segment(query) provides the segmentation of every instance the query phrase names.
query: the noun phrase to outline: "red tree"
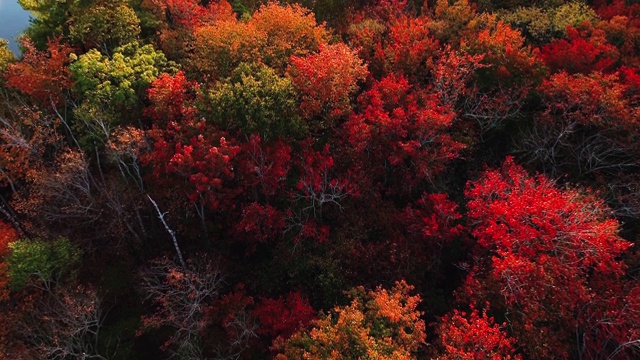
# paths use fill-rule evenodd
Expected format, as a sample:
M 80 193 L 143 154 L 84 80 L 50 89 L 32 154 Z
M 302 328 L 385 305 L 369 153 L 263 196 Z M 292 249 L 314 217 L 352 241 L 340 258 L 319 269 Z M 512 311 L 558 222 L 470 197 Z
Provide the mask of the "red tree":
M 21 61 L 9 65 L 5 76 L 7 80 L 7 86 L 15 88 L 28 95 L 46 107 L 52 104 L 58 107 L 64 100 L 65 92 L 71 88 L 72 82 L 69 71 L 67 66 L 71 61 L 69 56 L 73 50 L 68 45 L 61 43 L 60 38 L 49 39 L 46 51 L 38 51 L 30 40 L 23 41 L 22 45 L 25 50 Z
M 563 39 L 557 39 L 541 48 L 541 57 L 550 69 L 555 72 L 564 70 L 571 74 L 578 73 L 587 74 L 594 71 L 607 71 L 613 68 L 619 56 L 618 51 L 615 47 L 607 43 L 604 31 L 595 29 L 588 23 L 584 23 L 580 28 L 576 29 L 571 27 L 567 27 L 567 40 Z
M 466 190 L 468 213 L 472 226 L 472 235 L 477 238 L 480 263 L 468 276 L 463 292 L 476 301 L 492 298 L 511 312 L 512 325 L 519 341 L 533 357 L 566 357 L 574 335 L 566 330 L 577 327 L 580 310 L 597 295 L 592 288 L 594 279 L 618 282 L 626 267 L 618 258 L 631 244 L 618 236 L 618 221 L 611 218 L 609 211 L 601 201 L 576 191 L 556 189 L 552 182 L 543 176 L 531 177 L 509 157 L 500 170 L 489 170 L 478 180 L 469 183 Z
M 153 178 L 158 182 L 174 187 L 171 192 L 184 191 L 191 202 L 205 206 L 212 210 L 220 210 L 233 204 L 229 201 L 236 195 L 236 191 L 228 183 L 236 176 L 231 160 L 239 153 L 239 147 L 226 140 L 224 133 L 208 128 L 203 120 L 183 124 L 169 123 L 166 130 L 153 130 L 151 134 L 154 144 L 153 152 L 147 155 L 144 160 L 153 166 Z
M 404 192 L 415 186 L 418 180 L 430 179 L 444 170 L 447 162 L 458 157 L 464 145 L 452 139 L 447 132 L 455 117 L 451 109 L 440 104 L 436 97 L 410 85 L 406 78 L 401 75 L 391 75 L 377 82 L 358 99 L 362 110 L 352 115 L 345 125 L 345 135 L 347 141 L 366 164 L 362 169 L 368 172 L 364 177 L 372 177 L 377 184 L 390 177 L 395 181 L 396 191 Z
M 265 298 L 260 299 L 252 313 L 258 320 L 260 324 L 257 330 L 258 335 L 268 336 L 271 340 L 280 337 L 285 339 L 289 337 L 298 330 L 307 326 L 317 313 L 309 304 L 307 299 L 303 297 L 301 293 L 297 292 L 291 292 L 284 298 L 281 297 L 277 299 Z
M 187 80 L 183 71 L 179 71 L 176 75 L 162 74 L 151 84 L 147 92 L 151 105 L 145 109 L 144 114 L 152 119 L 157 127 L 163 128 L 170 122 L 178 122 L 185 120 L 194 119 L 196 115 L 196 110 L 192 104 L 195 99 L 195 95 L 194 90 L 198 89 L 197 83 Z
M 503 330 L 507 325 L 506 323 L 500 324 L 495 323 L 494 319 L 486 314 L 486 310 L 480 314 L 472 305 L 470 314 L 465 312 L 454 309 L 453 312 L 443 317 L 438 329 L 439 339 L 444 349 L 444 354 L 437 359 L 450 360 L 477 360 L 490 359 L 494 360 L 505 359 L 521 359 L 520 355 L 515 355 L 515 339 L 509 337 Z

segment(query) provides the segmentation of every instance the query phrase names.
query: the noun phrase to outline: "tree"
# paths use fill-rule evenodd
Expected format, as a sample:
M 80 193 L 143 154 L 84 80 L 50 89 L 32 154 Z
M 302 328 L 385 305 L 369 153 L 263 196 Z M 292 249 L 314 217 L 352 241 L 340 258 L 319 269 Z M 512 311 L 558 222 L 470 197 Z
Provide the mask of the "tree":
M 481 88 L 491 87 L 498 79 L 498 84 L 503 83 L 516 87 L 525 86 L 533 80 L 540 77 L 541 63 L 535 50 L 525 44 L 520 32 L 511 28 L 505 23 L 486 14 L 485 23 L 477 28 L 473 25 L 465 35 L 460 44 L 461 49 L 471 54 L 484 54 L 482 63 L 488 66 L 481 69 L 478 74 L 478 81 Z
M 500 169 L 486 171 L 479 180 L 468 182 L 466 191 L 468 214 L 472 227 L 472 234 L 477 240 L 478 265 L 471 270 L 461 291 L 476 302 L 486 300 L 510 313 L 509 317 L 515 336 L 531 358 L 552 356 L 566 358 L 574 335 L 566 330 L 576 328 L 581 308 L 599 295 L 592 290 L 595 279 L 618 282 L 626 267 L 618 257 L 632 245 L 618 236 L 619 223 L 610 216 L 609 210 L 602 202 L 589 195 L 572 190 L 559 190 L 544 176 L 531 177 L 509 157 Z
M 11 279 L 8 266 L 7 259 L 10 254 L 10 249 L 9 245 L 18 239 L 18 235 L 17 231 L 3 221 L 0 221 L 0 302 L 7 300 L 9 297 L 9 284 Z
M 109 135 L 116 125 L 126 125 L 133 121 L 138 121 L 142 109 L 141 101 L 147 89 L 157 78 L 161 73 L 173 73 L 177 71 L 176 64 L 167 60 L 163 53 L 154 49 L 152 45 L 141 45 L 135 42 L 116 48 L 111 56 L 105 55 L 94 48 L 81 56 L 70 55 L 75 60 L 69 67 L 74 82 L 73 91 L 82 103 L 74 109 L 74 122 L 72 126 L 77 133 L 77 137 L 82 147 L 89 150 L 101 147 L 107 142 Z
M 273 68 L 280 73 L 284 72 L 291 56 L 304 56 L 312 52 L 318 51 L 320 45 L 326 44 L 329 38 L 329 33 L 323 24 L 317 24 L 315 17 L 310 11 L 296 4 L 280 6 L 274 2 L 266 5 L 262 5 L 252 17 L 250 23 L 258 34 L 264 34 L 266 45 L 260 51 L 261 59 L 264 63 Z
M 18 320 L 17 332 L 29 348 L 29 354 L 35 358 L 60 358 L 93 359 L 104 360 L 108 358 L 100 354 L 100 334 L 103 327 L 104 315 L 101 300 L 93 289 L 78 286 L 74 288 L 58 288 L 48 291 L 40 296 L 28 313 Z
M 444 348 L 443 355 L 437 358 L 443 360 L 451 360 L 510 359 L 522 359 L 520 355 L 515 355 L 515 339 L 509 337 L 503 329 L 507 327 L 507 323 L 497 324 L 493 318 L 488 316 L 486 309 L 480 314 L 472 305 L 470 313 L 455 309 L 441 319 L 438 329 L 439 340 Z
M 58 283 L 64 276 L 73 272 L 81 259 L 81 251 L 67 239 L 60 238 L 50 243 L 40 239 L 23 239 L 15 241 L 9 244 L 10 254 L 7 261 L 11 286 L 15 289 L 19 290 L 28 285 L 33 284 L 47 288 L 51 287 L 51 283 Z
M 397 73 L 401 73 L 413 82 L 423 82 L 427 76 L 433 65 L 433 60 L 439 49 L 439 42 L 434 38 L 429 29 L 429 19 L 425 17 L 421 17 L 415 18 L 403 16 L 392 20 L 389 24 L 387 37 L 381 42 L 376 45 L 374 60 L 384 70 L 384 74 Z
M 222 21 L 209 26 L 204 26 L 196 31 L 194 52 L 191 61 L 191 66 L 198 75 L 209 78 L 226 77 L 230 75 L 238 65 L 244 62 L 261 63 L 271 68 L 279 75 L 284 75 L 291 55 L 301 57 L 319 50 L 319 46 L 328 42 L 329 34 L 323 25 L 318 25 L 314 17 L 309 11 L 296 4 L 281 6 L 272 2 L 260 7 L 248 21 Z
M 296 93 L 290 79 L 280 76 L 272 69 L 263 65 L 255 65 L 247 63 L 242 63 L 236 68 L 228 79 L 217 83 L 214 87 L 205 93 L 202 103 L 202 110 L 212 122 L 220 126 L 222 130 L 240 133 L 246 136 L 257 132 L 265 142 L 275 140 L 281 137 L 288 137 L 303 134 L 307 131 L 307 126 L 298 115 L 296 97 Z
M 340 44 L 321 46 L 318 54 L 311 54 L 303 58 L 292 56 L 290 60 L 291 64 L 287 70 L 287 74 L 296 89 L 301 95 L 300 109 L 304 118 L 308 120 L 310 128 L 315 131 L 320 130 L 331 129 L 336 119 L 349 114 L 351 110 L 351 97 L 358 89 L 358 83 L 364 80 L 367 75 L 367 68 L 352 50 L 345 45 Z M 320 116 L 319 120 L 313 119 Z
M 4 39 L 0 39 L 0 73 L 2 73 L 7 69 L 8 65 L 16 60 L 14 55 L 12 51 L 8 48 L 8 41 Z
M 142 283 L 140 289 L 145 299 L 152 301 L 155 305 L 154 311 L 150 315 L 143 317 L 141 331 L 150 328 L 157 328 L 167 325 L 174 329 L 174 333 L 163 346 L 166 350 L 175 346 L 175 354 L 187 359 L 198 358 L 201 350 L 198 338 L 202 336 L 206 325 L 205 320 L 205 305 L 209 299 L 219 294 L 223 279 L 221 272 L 210 262 L 198 263 L 190 262 L 187 269 L 174 264 L 166 257 L 153 262 L 151 266 L 141 272 Z
M 163 27 L 169 29 L 175 30 L 180 29 L 187 29 L 192 31 L 200 27 L 212 24 L 217 21 L 224 21 L 235 20 L 231 5 L 227 1 L 223 0 L 204 1 L 198 0 L 149 0 L 144 3 L 159 20 L 163 21 Z
M 560 72 L 543 81 L 539 88 L 545 112 L 537 116 L 534 129 L 520 143 L 520 147 L 531 161 L 541 164 L 548 173 L 555 174 L 560 172 L 577 173 L 581 175 L 612 174 L 622 169 L 636 167 L 636 127 L 635 106 L 629 101 L 633 99 L 633 73 L 628 85 L 621 81 L 618 74 L 607 75 L 600 73 L 570 75 L 565 72 Z
M 198 86 L 196 82 L 192 81 L 188 81 L 183 71 L 179 71 L 174 75 L 164 73 L 159 76 L 155 81 L 151 83 L 147 93 L 151 105 L 144 110 L 144 115 L 152 119 L 156 127 L 163 128 L 170 122 L 175 122 L 179 123 L 183 121 L 193 120 L 195 118 L 197 111 L 193 105 L 196 95 L 194 90 L 198 90 Z
M 228 349 L 213 350 L 221 357 L 230 356 L 236 359 L 246 347 L 246 343 L 255 336 L 255 326 L 244 309 L 252 303 L 252 299 L 243 295 L 240 289 L 224 296 L 221 291 L 224 278 L 216 263 L 205 257 L 187 260 L 187 268 L 180 267 L 165 257 L 154 261 L 151 266 L 142 270 L 140 290 L 145 298 L 155 306 L 154 311 L 142 317 L 142 326 L 138 334 L 145 330 L 168 326 L 174 332 L 163 345 L 163 349 L 170 350 L 174 355 L 184 359 L 200 359 L 212 350 L 207 348 L 219 345 L 208 341 L 223 342 L 228 339 Z M 228 338 L 223 337 L 210 339 L 214 326 L 221 326 L 226 330 Z
M 425 325 L 416 309 L 420 301 L 420 295 L 410 296 L 413 287 L 400 280 L 390 291 L 379 287 L 374 291 L 365 292 L 363 287 L 354 288 L 350 293 L 352 300 L 351 304 L 343 307 L 337 306 L 333 309 L 332 313 L 313 321 L 309 330 L 297 332 L 285 342 L 278 342 L 275 346 L 280 353 L 275 358 L 280 360 L 308 358 L 343 359 L 415 359 L 415 353 L 425 341 Z
M 5 74 L 8 87 L 15 88 L 30 96 L 42 106 L 46 108 L 52 105 L 59 106 L 64 102 L 67 90 L 71 88 L 73 82 L 67 65 L 71 62 L 69 57 L 73 49 L 62 42 L 60 38 L 52 38 L 47 42 L 46 51 L 39 51 L 29 39 L 24 40 L 22 44 L 24 50 L 22 60 L 9 65 Z
M 376 185 L 384 180 L 392 191 L 401 193 L 413 190 L 417 185 L 417 181 L 431 179 L 443 170 L 446 163 L 458 156 L 464 145 L 452 139 L 448 131 L 456 115 L 452 109 L 439 103 L 437 97 L 417 87 L 412 87 L 404 76 L 394 74 L 375 82 L 373 86 L 359 97 L 359 101 L 361 110 L 351 115 L 344 127 L 346 141 L 357 152 L 360 159 L 366 163 L 368 177 L 372 177 Z
M 161 74 L 177 70 L 174 63 L 168 61 L 162 52 L 156 50 L 150 45 L 141 46 L 136 41 L 116 48 L 111 56 L 102 54 L 97 49 L 92 49 L 86 53 L 79 56 L 71 56 L 74 61 L 69 67 L 74 80 L 74 92 L 83 98 L 89 103 L 103 110 L 110 111 L 116 114 L 123 110 L 131 110 L 139 106 L 138 101 L 151 83 Z
M 150 12 L 154 19 L 154 26 L 157 30 L 159 47 L 169 58 L 182 64 L 186 64 L 189 54 L 188 48 L 192 47 L 195 41 L 195 34 L 198 29 L 207 26 L 211 26 L 219 22 L 236 22 L 236 17 L 230 4 L 224 0 L 207 1 L 195 0 L 144 0 L 141 7 Z
M 276 299 L 268 298 L 261 298 L 257 303 L 255 309 L 251 312 L 259 322 L 259 326 L 256 332 L 260 335 L 266 335 L 271 339 L 275 339 L 281 336 L 281 341 L 288 338 L 301 328 L 306 328 L 307 326 L 315 316 L 316 312 L 309 304 L 307 299 L 299 292 L 290 292 L 284 298 L 280 297 Z
M 571 74 L 579 73 L 588 74 L 591 72 L 603 72 L 612 70 L 619 56 L 617 49 L 613 46 L 607 43 L 604 31 L 595 29 L 588 23 L 583 23 L 581 27 L 577 29 L 570 27 L 566 28 L 568 41 L 563 39 L 555 40 L 541 49 L 541 56 L 547 65 L 554 73 L 563 70 Z
M 236 190 L 229 184 L 235 176 L 235 171 L 231 161 L 239 153 L 239 147 L 225 138 L 226 134 L 215 129 L 207 129 L 203 120 L 198 122 L 181 124 L 171 123 L 166 130 L 160 130 L 152 131 L 151 136 L 154 143 L 152 152 L 145 157 L 144 161 L 152 166 L 154 179 L 157 185 L 165 184 L 173 187 L 174 194 L 180 194 L 183 200 L 205 206 L 212 210 L 221 210 L 231 206 L 231 200 L 236 196 Z
M 80 45 L 85 49 L 96 48 L 105 53 L 109 53 L 117 47 L 121 46 L 137 41 L 141 31 L 140 26 L 140 22 L 134 10 L 124 1 L 100 1 L 86 8 L 80 7 L 70 20 L 69 35 L 71 41 Z
M 51 38 L 66 37 L 69 33 L 67 21 L 70 14 L 81 5 L 81 0 L 75 0 L 61 1 L 55 0 L 19 0 L 18 2 L 23 8 L 31 13 L 32 19 L 30 26 L 25 32 L 33 42 L 35 48 L 42 50 L 46 48 Z

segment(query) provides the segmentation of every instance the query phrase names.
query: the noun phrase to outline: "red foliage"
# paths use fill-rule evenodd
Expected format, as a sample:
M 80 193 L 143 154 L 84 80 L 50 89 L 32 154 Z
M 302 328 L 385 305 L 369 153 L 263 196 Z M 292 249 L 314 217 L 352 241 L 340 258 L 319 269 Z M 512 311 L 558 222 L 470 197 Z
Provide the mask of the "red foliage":
M 270 339 L 274 339 L 278 337 L 288 338 L 299 329 L 307 326 L 316 314 L 316 311 L 311 307 L 306 299 L 298 292 L 291 292 L 284 298 L 273 299 L 269 298 L 260 298 L 252 314 L 259 321 L 260 325 L 257 330 L 258 335 L 266 336 Z
M 242 210 L 241 221 L 235 225 L 235 231 L 243 235 L 241 236 L 251 242 L 265 242 L 276 239 L 281 235 L 285 225 L 285 221 L 284 214 L 273 207 L 269 205 L 261 205 L 257 203 L 253 203 L 244 206 Z
M 430 35 L 428 26 L 429 19 L 422 17 L 417 18 L 401 17 L 391 22 L 388 28 L 388 34 L 382 42 L 378 43 L 375 50 L 374 61 L 380 63 L 385 74 L 394 73 L 401 73 L 413 81 L 424 81 L 424 80 L 432 66 L 433 58 L 439 49 L 439 43 Z
M 472 55 L 453 50 L 449 45 L 441 51 L 441 57 L 434 64 L 432 71 L 433 80 L 430 85 L 430 91 L 434 93 L 439 99 L 442 104 L 455 108 L 460 100 L 472 98 L 477 95 L 477 88 L 470 83 L 474 76 L 477 69 L 481 69 L 488 66 L 481 64 L 484 58 L 483 54 Z
M 72 83 L 67 65 L 71 62 L 69 55 L 74 51 L 68 45 L 61 43 L 60 37 L 48 40 L 46 51 L 38 51 L 30 40 L 23 41 L 22 45 L 24 49 L 22 60 L 9 65 L 6 72 L 7 86 L 15 88 L 30 96 L 41 104 L 48 107 L 52 102 L 54 106 L 60 105 L 64 100 L 65 91 L 70 90 Z
M 302 94 L 302 100 L 300 106 L 301 111 L 306 118 L 312 118 L 318 115 L 327 115 L 331 118 L 336 118 L 348 114 L 351 108 L 351 101 L 350 97 L 358 88 L 358 82 L 364 80 L 367 75 L 367 68 L 352 50 L 342 43 L 332 45 L 321 46 L 319 52 L 302 58 L 294 56 L 290 58 L 291 64 L 288 69 L 288 73 L 294 85 Z M 320 124 L 319 128 L 329 128 L 332 124 Z
M 609 211 L 601 201 L 574 191 L 556 189 L 551 181 L 541 175 L 534 177 L 528 176 L 524 169 L 508 158 L 500 170 L 489 170 L 478 180 L 468 184 L 465 194 L 469 199 L 467 207 L 470 220 L 473 225 L 472 235 L 476 237 L 481 256 L 486 263 L 472 271 L 463 290 L 475 301 L 492 296 L 500 296 L 508 309 L 518 308 L 519 315 L 512 317 L 512 325 L 522 343 L 530 353 L 541 357 L 550 356 L 566 357 L 571 337 L 564 337 L 565 330 L 577 326 L 575 316 L 593 297 L 591 279 L 596 278 L 618 281 L 626 268 L 618 257 L 632 245 L 618 236 L 618 222 L 610 217 Z M 551 335 L 553 340 L 543 339 Z
M 577 123 L 581 125 L 621 129 L 634 129 L 637 125 L 637 120 L 625 94 L 625 87 L 621 85 L 617 74 L 609 75 L 604 75 L 600 73 L 594 73 L 587 76 L 581 74 L 569 75 L 564 71 L 544 80 L 539 89 L 543 96 L 543 100 L 546 107 L 545 118 L 551 120 L 550 116 L 559 117 L 567 123 Z M 627 78 L 633 81 L 633 76 Z
M 630 97 L 635 101 L 634 104 L 638 101 L 638 97 L 640 97 L 640 75 L 637 68 L 630 68 L 623 65 L 618 71 L 620 78 L 621 82 L 626 85 L 626 95 Z
M 205 1 L 199 0 L 145 0 L 145 6 L 153 12 L 159 18 L 167 22 L 170 27 L 175 28 L 182 28 L 194 30 L 196 28 L 213 23 L 215 21 L 235 20 L 235 15 L 231 6 L 226 0 L 220 0 L 206 1 L 209 5 L 202 5 Z
M 455 310 L 442 318 L 438 331 L 440 340 L 444 348 L 444 354 L 438 359 L 449 360 L 477 360 L 490 359 L 494 360 L 507 359 L 521 359 L 520 355 L 515 355 L 515 339 L 509 337 L 502 329 L 506 327 L 506 322 L 500 325 L 495 323 L 493 318 L 487 316 L 486 310 L 479 315 L 478 310 L 471 306 L 471 313 Z
M 619 56 L 618 50 L 612 45 L 607 42 L 604 31 L 595 29 L 588 23 L 584 23 L 580 28 L 576 29 L 571 27 L 567 27 L 567 40 L 563 39 L 557 39 L 541 48 L 541 57 L 549 68 L 554 72 L 562 71 L 563 70 L 571 74 L 578 73 L 586 74 L 596 71 L 608 71 L 612 70 Z
M 247 295 L 244 288 L 244 284 L 237 284 L 231 292 L 223 296 L 216 296 L 204 309 L 204 317 L 207 323 L 202 335 L 202 343 L 205 349 L 204 356 L 208 358 L 214 358 L 222 353 L 227 354 L 234 354 L 239 357 L 242 352 L 249 347 L 256 336 L 257 323 L 251 314 L 251 309 L 254 305 L 254 301 L 252 297 Z
M 636 359 L 638 355 L 637 341 L 640 337 L 640 329 L 638 325 L 640 321 L 640 286 L 634 278 L 627 281 L 616 282 L 604 281 L 593 286 L 598 290 L 598 295 L 593 297 L 592 301 L 585 306 L 579 317 L 580 329 L 583 333 L 579 349 L 582 358 L 593 359 L 605 358 L 610 359 Z
M 627 4 L 630 2 L 623 0 L 615 0 L 608 4 L 609 1 L 596 0 L 595 9 L 598 16 L 604 20 L 610 20 L 616 16 L 635 17 L 640 17 L 640 4 L 636 3 Z
M 299 163 L 301 171 L 301 176 L 296 186 L 301 194 L 301 198 L 310 203 L 314 210 L 321 211 L 322 206 L 327 203 L 332 203 L 338 205 L 344 197 L 355 194 L 354 190 L 346 179 L 342 179 L 331 176 L 334 161 L 328 144 L 320 151 L 314 150 L 311 145 L 311 141 L 307 140 L 303 145 L 303 149 Z
M 328 241 L 330 230 L 329 226 L 322 223 L 323 213 L 330 210 L 342 209 L 342 204 L 348 196 L 357 196 L 359 192 L 355 185 L 348 180 L 347 176 L 339 173 L 335 167 L 334 158 L 331 153 L 328 143 L 320 151 L 313 149 L 313 139 L 303 140 L 300 156 L 294 159 L 299 175 L 296 186 L 289 195 L 295 206 L 287 212 L 289 225 L 287 231 L 296 229 L 295 242 L 306 239 L 310 239 L 320 243 Z
M 227 206 L 234 206 L 230 201 L 236 194 L 236 190 L 232 189 L 228 184 L 236 175 L 231 161 L 239 152 L 239 147 L 226 140 L 225 134 L 207 129 L 204 121 L 194 123 L 179 125 L 175 123 L 170 123 L 165 131 L 155 130 L 151 132 L 154 143 L 154 151 L 144 159 L 153 166 L 153 175 L 156 181 L 172 183 L 174 192 L 182 190 L 187 193 L 190 201 L 208 206 L 212 210 L 219 210 Z M 172 174 L 182 180 L 172 182 L 165 177 Z M 185 179 L 188 186 L 183 188 Z
M 8 299 L 9 292 L 8 285 L 9 281 L 10 281 L 8 272 L 7 265 L 4 258 L 9 254 L 9 249 L 8 245 L 14 241 L 18 239 L 18 234 L 15 229 L 4 222 L 0 220 L 0 302 Z
M 198 87 L 197 83 L 187 80 L 183 72 L 179 71 L 176 75 L 162 74 L 151 84 L 147 92 L 151 105 L 145 109 L 144 114 L 152 119 L 158 127 L 163 127 L 170 122 L 179 122 L 194 118 L 196 110 L 190 103 L 196 98 L 194 92 Z
M 414 203 L 409 205 L 402 211 L 390 209 L 389 213 L 396 212 L 393 216 L 393 223 L 388 224 L 392 233 L 387 243 L 379 244 L 382 248 L 376 250 L 370 246 L 370 250 L 379 251 L 383 253 L 389 253 L 388 261 L 398 265 L 404 269 L 400 276 L 410 277 L 425 269 L 435 270 L 435 265 L 442 263 L 443 250 L 451 246 L 454 240 L 461 236 L 464 228 L 458 223 L 462 217 L 458 210 L 457 204 L 449 199 L 446 194 L 430 194 L 425 193 Z M 376 257 L 383 259 L 387 256 L 378 254 Z
M 416 202 L 416 206 L 407 206 L 401 216 L 408 232 L 416 235 L 424 241 L 437 241 L 441 243 L 449 241 L 460 235 L 463 229 L 461 225 L 454 224 L 462 217 L 458 211 L 458 207 L 456 203 L 448 199 L 446 194 L 428 194 L 424 193 L 420 199 Z
M 391 75 L 377 82 L 358 99 L 363 110 L 352 115 L 345 127 L 347 141 L 367 164 L 365 168 L 370 173 L 365 175 L 380 179 L 393 174 L 396 178 L 401 191 L 416 185 L 416 180 L 429 179 L 444 170 L 447 162 L 458 157 L 464 145 L 453 140 L 447 132 L 456 115 L 450 109 L 439 104 L 435 97 L 410 85 L 406 78 L 401 75 Z
M 282 193 L 284 187 L 284 183 L 290 170 L 291 162 L 291 146 L 281 140 L 275 142 L 270 144 L 264 144 L 261 138 L 258 134 L 253 134 L 246 143 L 241 144 L 241 151 L 238 155 L 238 171 L 240 175 L 239 180 L 249 193 L 261 194 L 267 201 L 277 193 Z

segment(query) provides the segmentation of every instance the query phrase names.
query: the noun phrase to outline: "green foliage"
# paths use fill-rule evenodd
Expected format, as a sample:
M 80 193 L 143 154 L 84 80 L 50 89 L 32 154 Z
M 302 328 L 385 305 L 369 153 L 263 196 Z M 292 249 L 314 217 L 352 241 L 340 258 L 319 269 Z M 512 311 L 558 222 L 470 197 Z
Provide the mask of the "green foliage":
M 48 39 L 68 34 L 68 27 L 67 23 L 69 16 L 81 3 L 87 1 L 79 0 L 18 0 L 18 2 L 23 8 L 31 13 L 32 17 L 31 23 L 29 27 L 25 32 L 34 43 L 38 49 L 42 50 L 46 47 Z
M 82 9 L 71 19 L 70 32 L 70 36 L 71 40 L 89 48 L 95 47 L 100 49 L 111 50 L 118 46 L 121 46 L 136 41 L 141 31 L 140 26 L 140 21 L 135 12 L 130 6 L 123 2 L 112 1 L 102 4 L 98 4 L 87 9 Z
M 498 13 L 501 20 L 503 20 L 514 28 L 520 30 L 523 35 L 530 41 L 537 44 L 548 42 L 553 35 L 554 29 L 551 18 L 548 12 L 540 8 L 531 6 L 533 7 L 520 7 L 512 11 L 502 12 Z
M 431 17 L 432 19 L 429 25 L 430 30 L 434 37 L 443 42 L 455 43 L 459 36 L 476 14 L 468 0 L 457 0 L 453 1 L 445 0 L 437 0 Z
M 75 266 L 80 262 L 81 256 L 81 251 L 66 238 L 60 238 L 52 242 L 45 241 L 40 239 L 31 240 L 27 239 L 18 240 L 9 244 L 10 254 L 7 261 L 11 286 L 16 289 L 22 289 L 27 285 L 30 279 L 34 278 L 38 281 L 49 282 L 58 280 L 64 275 L 72 273 Z
M 75 81 L 73 90 L 78 97 L 84 101 L 74 112 L 76 120 L 74 127 L 81 130 L 77 137 L 92 140 L 82 145 L 95 143 L 95 139 L 101 139 L 100 143 L 107 139 L 108 129 L 131 120 L 139 119 L 142 99 L 148 86 L 162 73 L 175 73 L 178 69 L 176 64 L 167 60 L 163 53 L 154 49 L 152 45 L 140 46 L 136 41 L 117 48 L 111 57 L 105 55 L 94 49 L 78 57 L 74 54 L 70 55 L 74 61 L 69 67 L 72 76 Z
M 0 38 L 0 73 L 5 71 L 10 63 L 16 60 L 12 52 L 8 47 L 8 41 L 4 39 Z
M 555 7 L 544 8 L 533 6 L 525 7 L 521 7 L 508 11 L 502 11 L 498 12 L 499 18 L 509 24 L 514 28 L 520 30 L 532 43 L 539 44 L 547 43 L 553 39 L 566 36 L 566 30 L 567 26 L 577 27 L 585 21 L 595 24 L 599 19 L 595 11 L 581 1 L 574 1 Z
M 266 66 L 242 63 L 227 80 L 216 84 L 205 96 L 206 103 L 202 106 L 205 113 L 209 114 L 210 118 L 225 130 L 236 130 L 248 135 L 257 132 L 265 139 L 274 139 L 281 135 L 294 135 L 303 133 L 306 127 L 297 113 L 296 93 L 291 82 L 288 78 L 278 76 L 274 70 Z
M 555 9 L 551 13 L 551 20 L 555 31 L 561 32 L 565 36 L 567 26 L 577 27 L 577 26 L 586 21 L 594 24 L 598 21 L 598 17 L 594 10 L 583 2 L 581 1 L 575 1 L 563 5 Z
M 163 53 L 154 49 L 152 45 L 140 46 L 136 41 L 115 49 L 112 57 L 107 56 L 94 49 L 78 57 L 72 54 L 72 59 L 78 59 L 69 66 L 73 79 L 75 80 L 74 91 L 78 96 L 82 96 L 88 101 L 99 106 L 104 110 L 123 110 L 135 108 L 140 97 L 152 82 L 162 73 L 176 73 L 177 65 L 167 60 Z

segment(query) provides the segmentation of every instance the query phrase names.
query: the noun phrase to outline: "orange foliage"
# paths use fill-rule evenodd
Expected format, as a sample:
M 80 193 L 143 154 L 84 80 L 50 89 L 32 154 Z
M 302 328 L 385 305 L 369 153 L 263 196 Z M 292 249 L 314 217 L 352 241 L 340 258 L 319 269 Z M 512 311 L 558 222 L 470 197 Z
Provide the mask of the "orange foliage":
M 289 62 L 289 56 L 304 56 L 319 49 L 320 45 L 328 43 L 329 33 L 325 27 L 317 24 L 314 16 L 307 10 L 298 5 L 289 5 L 281 6 L 274 3 L 270 3 L 261 7 L 248 22 L 228 20 L 204 27 L 195 32 L 196 39 L 192 65 L 196 71 L 206 76 L 223 77 L 229 75 L 240 62 L 260 62 L 273 68 L 283 74 Z
M 543 102 L 546 107 L 544 119 L 552 121 L 554 117 L 558 117 L 567 123 L 576 123 L 587 126 L 595 126 L 620 129 L 634 129 L 638 126 L 637 119 L 625 93 L 625 87 L 620 83 L 618 74 L 608 75 L 597 73 L 586 75 L 581 74 L 569 75 L 565 71 L 551 76 L 548 80 L 544 80 L 539 89 L 543 96 Z
M 266 43 L 266 36 L 257 32 L 250 24 L 236 21 L 224 21 L 215 25 L 207 26 L 197 30 L 195 34 L 195 46 L 191 66 L 198 76 L 204 78 L 215 78 L 228 76 L 242 62 L 249 62 L 260 59 L 260 50 Z
M 202 5 L 203 1 L 199 0 L 143 0 L 143 7 L 151 12 L 155 17 L 161 21 L 161 28 L 159 31 L 160 49 L 171 58 L 178 58 L 186 56 L 185 49 L 193 40 L 194 32 L 201 27 L 211 25 L 218 22 L 231 21 L 235 21 L 236 17 L 230 4 L 225 0 L 208 1 L 208 5 Z
M 409 294 L 414 288 L 403 281 L 399 281 L 390 292 L 379 287 L 374 291 L 365 292 L 363 287 L 355 288 L 351 293 L 353 300 L 350 305 L 343 307 L 336 306 L 331 314 L 321 319 L 313 321 L 311 330 L 296 333 L 286 342 L 276 341 L 275 348 L 283 352 L 275 358 L 279 360 L 294 359 L 382 359 L 409 360 L 414 358 L 414 354 L 424 342 L 426 338 L 424 321 L 420 319 L 421 313 L 416 309 L 420 301 L 420 295 L 413 296 Z
M 313 51 L 317 51 L 320 45 L 328 42 L 329 33 L 323 24 L 318 25 L 313 14 L 308 10 L 296 4 L 280 6 L 275 3 L 261 6 L 250 22 L 257 32 L 266 36 L 266 47 L 261 50 L 262 62 L 276 69 L 284 70 L 291 55 L 303 56 Z
M 367 68 L 352 50 L 343 44 L 321 46 L 319 52 L 303 58 L 292 56 L 288 73 L 294 85 L 302 94 L 301 111 L 307 119 L 319 115 L 328 115 L 333 118 L 347 115 L 351 109 L 351 101 L 350 97 L 358 88 L 358 81 L 363 81 L 367 74 Z
M 60 38 L 55 38 L 48 41 L 47 51 L 38 51 L 30 40 L 25 40 L 22 44 L 25 50 L 22 61 L 14 63 L 9 65 L 5 76 L 9 87 L 13 87 L 30 96 L 41 104 L 47 106 L 52 102 L 54 106 L 61 104 L 64 99 L 65 91 L 70 89 L 72 84 L 69 71 L 67 67 L 70 61 L 69 56 L 72 52 L 72 48 L 67 45 L 60 42 Z
M 494 20 L 490 18 L 487 20 L 490 24 L 486 28 L 476 33 L 472 31 L 461 41 L 461 48 L 466 51 L 473 54 L 483 54 L 484 58 L 483 63 L 491 66 L 483 71 L 486 72 L 486 81 L 493 83 L 497 80 L 514 79 L 523 80 L 528 80 L 540 72 L 541 62 L 537 55 L 537 51 L 524 44 L 525 39 L 518 30 L 513 29 L 501 21 L 491 24 Z
M 382 66 L 386 73 L 393 72 L 401 72 L 406 76 L 414 80 L 423 80 L 427 75 L 433 64 L 433 57 L 437 52 L 439 48 L 439 43 L 431 35 L 428 26 L 430 20 L 424 17 L 417 18 L 401 17 L 393 21 L 389 26 L 389 33 L 387 38 L 381 43 L 377 44 L 375 57 L 377 61 L 381 62 Z

